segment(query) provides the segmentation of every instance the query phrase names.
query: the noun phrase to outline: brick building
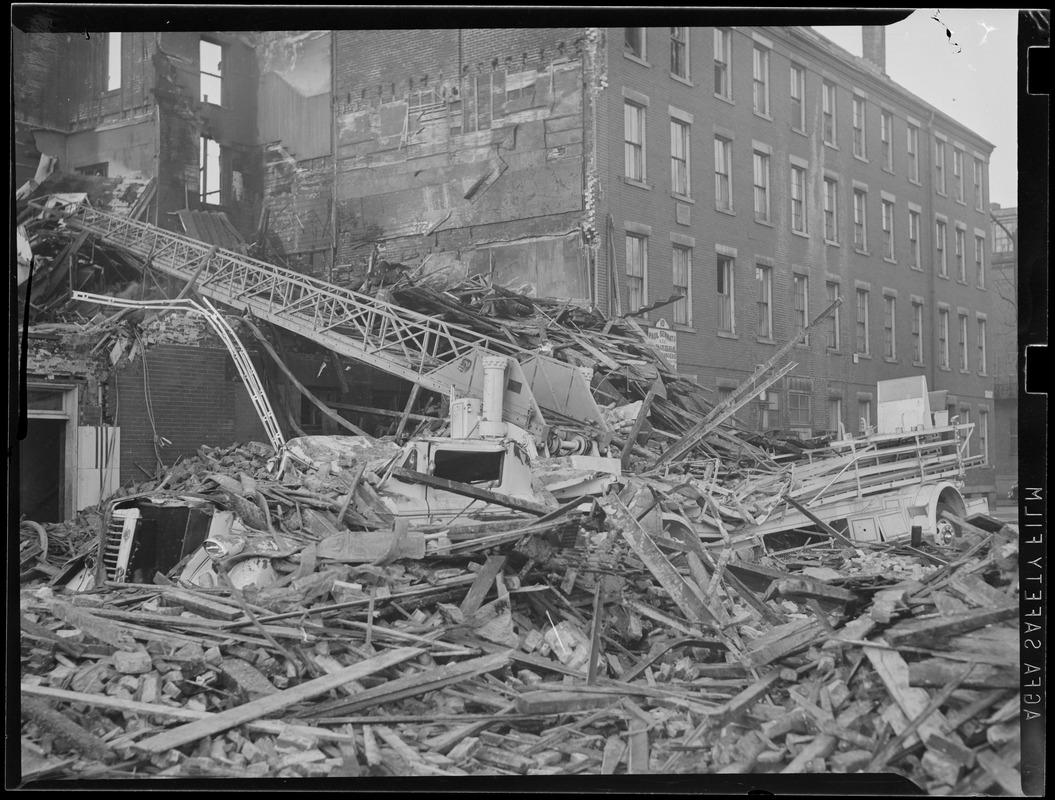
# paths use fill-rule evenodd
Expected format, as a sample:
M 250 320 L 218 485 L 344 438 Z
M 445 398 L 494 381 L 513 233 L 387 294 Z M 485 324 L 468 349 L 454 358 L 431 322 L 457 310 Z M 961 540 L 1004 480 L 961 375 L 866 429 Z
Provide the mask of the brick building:
M 737 415 L 743 424 L 803 436 L 876 424 L 875 381 L 922 373 L 953 414 L 977 423 L 972 453 L 989 448 L 993 396 L 988 177 L 991 144 L 885 76 L 883 28 L 865 27 L 864 58 L 856 58 L 805 27 L 559 28 L 124 33 L 92 35 L 14 32 L 16 140 L 58 159 L 61 170 L 111 175 L 143 173 L 157 181 L 148 219 L 182 233 L 180 210 L 223 212 L 258 255 L 343 285 L 359 286 L 369 265 L 383 259 L 442 274 L 481 274 L 533 294 L 579 301 L 611 314 L 632 314 L 666 346 L 678 369 L 722 397 L 838 296 L 844 304 L 790 355 L 799 367 Z M 400 408 L 408 387 L 356 366 L 357 402 Z M 991 490 L 993 474 L 982 469 L 970 479 L 976 490 Z M 306 356 L 305 374 L 319 375 L 320 354 Z M 33 158 L 22 158 L 15 179 L 31 177 Z M 323 389 L 348 402 L 329 371 Z
M 998 497 L 1004 497 L 1014 484 L 1018 483 L 1019 450 L 1018 407 L 1019 371 L 1018 322 L 1019 318 L 1018 273 L 1018 208 L 1002 208 L 994 202 L 991 207 L 992 248 L 991 265 L 994 312 L 995 318 L 992 333 L 994 343 L 995 417 L 990 456 L 995 468 Z

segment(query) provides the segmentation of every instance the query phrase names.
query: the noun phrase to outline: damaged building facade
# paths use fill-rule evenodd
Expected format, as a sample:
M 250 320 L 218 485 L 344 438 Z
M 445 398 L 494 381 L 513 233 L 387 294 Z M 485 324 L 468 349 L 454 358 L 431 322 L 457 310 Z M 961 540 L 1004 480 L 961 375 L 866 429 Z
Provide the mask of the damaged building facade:
M 16 185 L 41 178 L 41 155 L 63 173 L 112 181 L 107 205 L 165 228 L 353 289 L 384 284 L 389 269 L 444 279 L 481 276 L 531 296 L 562 299 L 637 320 L 680 372 L 723 398 L 838 296 L 843 306 L 791 354 L 798 367 L 737 414 L 746 426 L 807 438 L 829 431 L 857 432 L 876 423 L 875 383 L 884 379 L 919 374 L 945 396 L 949 414 L 978 423 L 971 453 L 986 452 L 994 386 L 987 368 L 988 142 L 890 81 L 884 73 L 882 29 L 866 28 L 866 58 L 855 58 L 806 28 L 560 28 L 56 34 L 15 32 Z M 174 443 L 167 452 L 261 435 L 228 354 L 206 334 L 194 343 L 162 341 L 123 368 L 90 385 L 87 369 L 36 373 L 39 388 L 68 387 L 32 412 L 120 432 L 118 484 L 153 468 L 159 439 Z M 314 353 L 288 354 L 300 380 L 328 402 L 401 409 L 410 385 L 371 368 Z M 159 388 L 169 375 L 192 423 L 186 435 L 157 398 L 149 415 L 144 386 Z M 290 397 L 282 423 L 323 430 L 317 412 Z M 64 513 L 96 495 L 70 488 Z M 991 473 L 976 468 L 973 481 L 980 492 L 993 483 Z M 62 445 L 71 476 L 84 458 Z

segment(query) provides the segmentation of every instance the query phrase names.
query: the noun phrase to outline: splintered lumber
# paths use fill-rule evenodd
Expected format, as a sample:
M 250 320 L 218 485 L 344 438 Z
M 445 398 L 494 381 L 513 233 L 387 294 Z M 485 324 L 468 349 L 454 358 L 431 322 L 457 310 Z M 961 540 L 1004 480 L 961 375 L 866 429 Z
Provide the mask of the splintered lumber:
M 21 713 L 23 718 L 33 721 L 44 732 L 50 735 L 70 749 L 91 758 L 103 761 L 115 760 L 116 755 L 105 742 L 75 722 L 66 715 L 51 708 L 41 700 L 23 696 L 21 700 Z
M 666 397 L 664 385 L 661 378 L 657 378 L 653 383 L 644 399 L 621 452 L 621 465 L 624 470 L 628 467 L 639 434 L 644 423 L 647 418 L 654 399 L 658 396 Z
M 844 605 L 855 600 L 857 596 L 852 592 L 837 587 L 826 585 L 817 581 L 799 578 L 782 579 L 777 583 L 776 590 L 781 597 L 792 599 L 809 599 L 827 602 L 833 604 Z
M 422 648 L 407 647 L 386 652 L 353 665 L 337 673 L 316 678 L 276 694 L 260 698 L 217 714 L 207 719 L 196 721 L 137 743 L 137 748 L 150 753 L 160 753 L 252 721 L 325 693 L 342 685 L 404 662 L 425 652 Z
M 391 474 L 399 479 L 412 483 L 418 483 L 509 508 L 542 516 L 550 513 L 553 509 L 537 503 L 484 489 L 468 484 L 401 468 L 394 468 Z
M 610 694 L 604 693 L 567 690 L 569 691 L 532 691 L 519 696 L 516 702 L 517 713 L 533 714 L 568 713 L 605 707 L 611 704 L 613 698 Z
M 629 510 L 617 496 L 611 495 L 611 500 L 614 522 L 623 537 L 661 585 L 668 593 L 690 622 L 697 621 L 715 621 L 715 617 L 707 608 L 702 601 L 691 589 L 688 583 L 666 557 Z
M 953 615 L 931 619 L 917 620 L 900 623 L 886 632 L 884 636 L 888 643 L 895 647 L 903 645 L 914 644 L 929 645 L 939 638 L 967 633 L 989 625 L 1019 617 L 1019 608 L 1018 603 L 995 609 L 974 610 Z
M 814 740 L 804 747 L 799 753 L 780 773 L 785 774 L 795 774 L 805 772 L 809 764 L 816 758 L 826 759 L 836 749 L 837 741 L 835 736 L 823 733 L 816 736 Z
M 80 630 L 87 636 L 116 648 L 124 650 L 135 650 L 140 648 L 128 631 L 121 626 L 109 620 L 97 617 L 88 610 L 55 600 L 49 602 L 50 610 L 58 617 L 70 625 Z
M 181 606 L 187 610 L 206 618 L 223 620 L 230 622 L 243 616 L 242 610 L 198 593 L 174 587 L 164 587 L 163 592 L 165 599 Z
M 823 626 L 816 618 L 789 622 L 775 627 L 768 631 L 761 637 L 749 643 L 744 655 L 749 665 L 757 668 L 771 663 L 804 649 L 828 636 Z
M 477 612 L 495 580 L 496 576 L 500 573 L 505 564 L 507 557 L 503 555 L 492 555 L 487 558 L 484 564 L 480 569 L 469 591 L 463 600 L 459 608 L 464 615 L 469 616 Z
M 938 657 L 909 664 L 909 685 L 919 687 L 938 687 L 943 686 L 955 678 L 964 669 L 961 662 L 952 662 Z M 1020 688 L 1022 679 L 1017 671 L 1005 670 L 979 664 L 973 670 L 968 677 L 964 678 L 960 686 L 969 689 L 1011 689 Z
M 428 693 L 505 667 L 509 663 L 511 652 L 506 651 L 459 662 L 454 662 L 402 677 L 356 693 L 352 698 L 341 699 L 317 705 L 300 716 L 317 718 L 324 716 L 355 713 L 378 705 Z

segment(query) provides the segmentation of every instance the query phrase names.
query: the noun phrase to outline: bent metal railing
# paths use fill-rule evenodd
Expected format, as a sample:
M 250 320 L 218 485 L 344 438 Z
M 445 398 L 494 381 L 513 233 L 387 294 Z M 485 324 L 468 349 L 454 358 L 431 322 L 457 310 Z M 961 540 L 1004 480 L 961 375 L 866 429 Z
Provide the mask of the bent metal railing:
M 61 218 L 71 227 L 88 231 L 166 273 L 189 282 L 201 294 L 310 339 L 322 346 L 445 395 L 453 390 L 460 396 L 482 397 L 482 358 L 491 355 L 511 356 L 504 408 L 505 418 L 536 434 L 543 429 L 544 417 L 518 362 L 544 363 L 549 371 L 533 368 L 533 374 L 546 383 L 547 396 L 560 394 L 553 390 L 554 376 L 581 392 L 582 379 L 576 368 L 467 328 L 386 303 L 381 300 L 135 220 L 94 209 L 85 202 L 50 208 L 44 202 L 31 203 L 45 215 Z M 585 418 L 600 417 L 590 397 Z

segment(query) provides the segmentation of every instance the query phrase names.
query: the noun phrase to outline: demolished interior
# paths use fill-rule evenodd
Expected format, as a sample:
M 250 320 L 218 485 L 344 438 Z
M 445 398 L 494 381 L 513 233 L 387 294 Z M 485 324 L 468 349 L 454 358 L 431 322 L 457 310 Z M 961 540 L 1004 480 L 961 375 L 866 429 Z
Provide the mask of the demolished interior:
M 44 186 L 19 214 L 34 271 L 20 287 L 37 332 L 89 341 L 86 373 L 105 384 L 171 331 L 205 326 L 176 301 L 194 299 L 221 312 L 233 336 L 224 339 L 267 440 L 208 445 L 96 492 L 97 501 L 60 523 L 21 519 L 23 760 L 34 777 L 259 777 L 388 775 L 895 772 L 944 793 L 1013 791 L 1018 753 L 1017 534 L 961 492 L 971 428 L 933 410 L 925 380 L 881 384 L 879 430 L 802 441 L 743 429 L 736 414 L 789 370 L 790 342 L 723 401 L 676 372 L 631 316 L 606 318 L 581 304 L 529 297 L 486 281 L 403 264 L 351 291 L 226 248 L 155 228 L 136 214 L 99 210 L 88 191 L 56 197 Z M 395 409 L 318 397 L 283 364 L 294 347 L 325 363 L 361 362 L 409 383 Z M 293 394 L 331 422 L 317 435 L 299 428 L 287 405 Z M 58 342 L 22 341 L 38 375 L 62 356 Z M 59 716 L 45 700 L 73 710 Z

